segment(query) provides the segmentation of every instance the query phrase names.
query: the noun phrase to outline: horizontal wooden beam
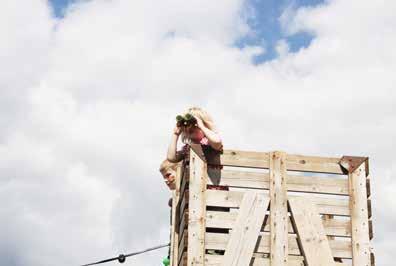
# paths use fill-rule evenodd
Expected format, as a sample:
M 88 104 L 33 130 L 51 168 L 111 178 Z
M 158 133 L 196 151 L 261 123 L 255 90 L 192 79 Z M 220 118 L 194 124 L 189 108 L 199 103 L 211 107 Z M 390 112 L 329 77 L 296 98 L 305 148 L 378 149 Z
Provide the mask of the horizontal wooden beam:
M 352 259 L 352 254 L 351 241 L 347 241 L 337 239 L 333 240 L 329 240 L 330 247 L 332 251 L 333 256 L 339 258 Z M 230 236 L 229 234 L 217 233 L 211 233 L 207 232 L 205 238 L 205 243 L 206 249 L 225 250 L 227 244 Z M 256 252 L 270 254 L 270 237 L 269 233 L 264 233 L 259 235 L 258 242 Z M 288 234 L 288 255 L 302 255 L 299 246 L 297 242 L 297 236 Z
M 301 192 L 325 194 L 342 195 L 348 196 L 349 194 L 347 177 L 335 178 L 329 177 L 297 175 L 287 174 L 287 182 L 286 186 L 288 191 L 293 192 Z M 237 170 L 230 170 L 208 169 L 208 178 L 207 183 L 211 185 L 215 185 L 237 187 L 261 189 L 269 190 L 269 173 L 264 173 L 247 171 Z
M 231 229 L 234 227 L 237 215 L 237 212 L 208 211 L 207 210 L 206 217 L 206 227 L 213 228 L 218 228 Z M 351 237 L 350 223 L 350 219 L 331 219 L 322 221 L 324 226 L 326 235 L 330 236 L 339 237 Z M 288 233 L 291 234 L 295 233 L 289 218 L 288 220 Z M 263 232 L 270 232 L 269 224 L 270 223 L 266 223 L 261 230 Z
M 207 206 L 227 207 L 234 208 L 238 208 L 242 199 L 244 191 L 229 191 L 211 190 L 207 190 L 205 195 L 206 201 Z M 343 216 L 350 216 L 349 201 L 350 200 L 332 198 L 314 197 L 314 199 L 320 214 L 327 214 Z M 293 197 L 289 195 L 288 198 Z
M 207 254 L 205 257 L 205 266 L 221 266 L 222 261 L 223 257 L 222 255 L 215 255 Z M 252 263 L 251 266 L 270 266 L 270 258 L 261 257 L 259 256 L 263 254 L 257 254 Z M 301 256 L 288 256 L 288 266 L 304 266 L 304 258 Z M 347 266 L 347 264 L 341 263 L 337 263 L 336 261 L 335 265 L 338 266 Z
M 208 165 L 217 165 L 241 167 L 258 168 L 269 169 L 269 152 L 244 151 L 238 150 L 227 149 L 220 152 L 213 149 L 207 145 L 202 145 L 192 144 L 191 147 Z M 287 154 L 286 157 L 286 170 L 296 171 L 326 173 L 337 174 L 345 174 L 345 173 L 340 164 L 340 158 L 310 156 Z

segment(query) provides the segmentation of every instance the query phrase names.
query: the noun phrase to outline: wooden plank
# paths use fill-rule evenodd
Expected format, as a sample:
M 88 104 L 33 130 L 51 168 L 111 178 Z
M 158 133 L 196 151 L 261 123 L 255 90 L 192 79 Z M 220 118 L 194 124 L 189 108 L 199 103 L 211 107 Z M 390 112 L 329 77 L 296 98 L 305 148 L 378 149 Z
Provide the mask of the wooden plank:
M 188 228 L 187 226 L 188 224 L 188 211 L 186 211 L 182 217 L 182 219 L 181 219 L 178 232 L 180 236 L 184 230 Z
M 313 156 L 293 155 L 287 155 L 286 160 L 286 165 L 287 170 L 298 171 L 316 172 L 321 173 L 344 174 L 343 170 L 339 164 L 340 158 L 324 157 Z M 220 164 L 225 166 L 248 167 L 269 169 L 269 153 L 265 152 L 244 151 L 228 149 L 223 151 L 220 155 Z
M 288 257 L 288 226 L 287 221 L 288 217 L 287 206 L 287 193 L 286 182 L 287 178 L 286 173 L 286 166 L 285 162 L 286 154 L 280 151 L 276 151 L 269 154 L 270 160 L 270 227 L 271 241 L 270 245 L 271 249 L 271 266 L 286 266 Z
M 336 257 L 346 259 L 351 259 L 352 257 L 351 241 L 348 241 L 337 239 L 333 240 L 329 240 L 330 247 L 332 251 L 333 256 Z M 217 233 L 213 233 L 207 232 L 205 236 L 205 244 L 207 249 L 225 250 L 227 244 L 229 239 L 229 234 Z M 260 233 L 258 240 L 257 248 L 256 252 L 259 253 L 270 254 L 270 233 Z M 297 241 L 297 236 L 292 234 L 288 234 L 288 255 L 302 255 Z
M 340 195 L 349 195 L 348 184 L 348 178 L 335 178 L 314 176 L 292 175 L 287 175 L 287 190 L 290 191 L 301 192 L 316 193 Z M 218 185 L 236 187 L 264 189 L 269 190 L 269 173 L 262 173 L 245 171 L 235 170 L 226 170 L 208 169 L 208 178 L 207 183 L 211 185 Z
M 177 177 L 176 179 L 176 188 L 172 193 L 172 199 L 171 218 L 171 227 L 170 252 L 170 264 L 171 266 L 175 265 L 174 262 L 177 257 L 177 252 L 174 251 L 179 248 L 178 247 L 178 239 L 179 235 L 177 231 L 176 230 L 176 209 L 175 207 L 177 203 Z
M 217 191 L 210 190 L 206 190 L 206 202 L 207 206 L 218 206 L 223 207 L 238 208 L 242 199 L 244 191 L 225 191 L 215 190 Z M 343 199 L 334 198 L 314 197 L 313 199 L 317 207 L 320 214 L 327 214 L 343 216 L 350 216 L 349 200 Z M 296 196 L 288 196 L 288 198 L 294 197 Z M 262 193 L 267 194 L 264 190 Z
M 187 266 L 187 258 L 188 256 L 187 251 L 184 251 L 182 255 L 178 264 L 178 266 Z
M 187 211 L 188 205 L 189 195 L 189 191 L 190 190 L 186 189 L 183 194 L 180 194 L 180 198 L 179 202 L 180 202 L 179 206 L 178 211 L 179 220 L 181 220 L 183 216 L 185 211 Z
M 269 168 L 269 162 L 268 153 L 264 152 L 245 151 L 233 150 L 227 149 L 229 150 L 224 150 L 220 157 L 220 164 L 226 166 L 250 167 L 257 168 Z
M 222 255 L 215 255 L 207 254 L 205 258 L 205 266 L 221 266 L 222 261 L 223 257 Z M 302 256 L 289 256 L 288 259 L 288 266 L 304 266 L 304 260 Z M 270 266 L 270 260 L 269 258 L 261 257 L 256 256 L 253 261 L 251 265 L 252 266 Z M 341 263 L 337 263 L 336 261 L 335 265 L 338 266 L 347 266 L 347 264 Z
M 179 265 L 180 263 L 180 261 L 185 253 L 187 257 L 188 236 L 188 230 L 186 229 L 179 235 L 179 240 L 178 255 L 177 259 Z
M 352 235 L 352 244 L 353 260 L 352 262 L 354 266 L 370 266 L 370 251 L 369 228 L 369 222 L 368 220 L 369 216 L 366 185 L 366 168 L 365 163 L 362 163 L 356 170 L 349 174 L 350 199 Z
M 286 166 L 287 170 L 298 171 L 316 172 L 321 173 L 327 173 L 338 174 L 342 175 L 345 173 L 339 163 L 340 159 L 339 158 L 323 157 L 312 156 L 296 155 L 287 154 L 286 162 Z
M 263 223 L 265 214 L 268 208 L 269 199 L 262 194 L 253 191 L 245 193 L 241 203 L 235 226 L 232 232 L 225 251 L 223 262 L 223 266 L 249 266 L 259 234 L 261 227 Z
M 325 234 L 320 216 L 314 204 L 312 204 L 312 200 L 308 197 L 302 197 L 298 198 L 297 197 L 289 199 L 289 202 L 292 215 L 291 218 L 295 226 L 305 260 L 308 266 L 333 266 L 335 265 L 329 243 Z
M 183 171 L 180 188 L 180 195 L 182 195 L 184 194 L 186 189 L 188 189 L 189 179 L 189 167 L 187 164 L 183 170 Z
M 224 256 L 218 255 L 206 255 L 205 262 L 206 262 L 205 266 L 221 266 L 223 262 Z M 270 259 L 268 258 L 258 257 L 254 257 L 250 265 L 251 266 L 270 266 Z M 289 256 L 288 262 L 289 260 L 288 266 L 304 266 L 303 257 L 301 256 Z
M 177 207 L 180 199 L 180 188 L 181 178 L 183 174 L 183 168 L 179 166 L 176 171 L 175 184 L 175 189 L 172 194 L 172 206 L 171 210 L 172 214 L 171 236 L 170 257 L 170 265 L 173 266 L 177 266 L 176 262 L 178 257 L 178 250 L 179 236 L 177 228 L 179 221 L 177 213 L 178 209 Z
M 375 257 L 374 253 L 371 253 L 370 256 L 371 262 L 371 266 L 375 266 Z
M 204 265 L 205 243 L 205 222 L 206 214 L 205 197 L 207 174 L 207 164 L 190 148 L 190 159 L 189 163 L 190 169 L 190 175 L 188 205 L 189 205 L 188 210 L 188 248 L 187 246 L 188 254 L 187 260 L 189 266 L 200 265 Z
M 234 227 L 237 216 L 237 212 L 228 212 L 206 211 L 206 227 L 215 228 L 222 228 L 231 229 Z M 326 235 L 330 236 L 339 237 L 351 237 L 350 223 L 349 219 L 332 219 L 323 221 L 323 227 L 324 225 Z M 289 218 L 288 220 L 288 230 L 289 234 L 294 233 L 292 225 Z M 270 232 L 270 226 L 267 222 L 262 230 L 264 232 Z

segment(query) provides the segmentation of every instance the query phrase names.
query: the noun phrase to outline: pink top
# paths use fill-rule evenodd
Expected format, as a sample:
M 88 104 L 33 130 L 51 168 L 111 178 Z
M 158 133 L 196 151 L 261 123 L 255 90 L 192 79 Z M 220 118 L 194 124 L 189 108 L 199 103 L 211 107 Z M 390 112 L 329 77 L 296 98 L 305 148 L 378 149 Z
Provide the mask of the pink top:
M 209 142 L 207 137 L 203 137 L 200 142 L 201 145 L 209 145 Z

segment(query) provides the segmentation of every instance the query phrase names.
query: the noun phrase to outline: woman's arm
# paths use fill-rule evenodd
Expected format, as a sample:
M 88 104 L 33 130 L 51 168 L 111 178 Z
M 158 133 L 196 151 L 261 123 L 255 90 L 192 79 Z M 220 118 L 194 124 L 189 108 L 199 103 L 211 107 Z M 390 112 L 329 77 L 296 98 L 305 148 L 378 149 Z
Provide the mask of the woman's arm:
M 217 150 L 221 150 L 223 146 L 222 141 L 219 134 L 211 130 L 205 126 L 201 119 L 197 118 L 197 124 L 198 126 L 203 132 L 207 138 L 209 143 L 211 147 Z
M 172 134 L 172 135 L 171 141 L 168 148 L 167 156 L 167 160 L 174 163 L 181 161 L 183 158 L 183 154 L 182 153 L 177 151 L 177 143 L 179 136 L 181 132 L 180 128 L 176 126 Z

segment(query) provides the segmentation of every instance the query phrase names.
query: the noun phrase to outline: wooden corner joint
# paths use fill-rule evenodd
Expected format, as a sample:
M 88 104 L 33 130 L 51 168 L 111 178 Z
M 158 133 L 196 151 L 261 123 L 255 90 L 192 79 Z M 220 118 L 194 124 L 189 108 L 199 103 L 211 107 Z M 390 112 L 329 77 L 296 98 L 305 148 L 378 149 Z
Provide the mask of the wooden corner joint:
M 357 169 L 362 163 L 365 163 L 366 176 L 368 176 L 369 172 L 368 165 L 368 157 L 348 156 L 344 156 L 340 159 L 339 163 L 343 170 L 347 173 L 351 173 Z

